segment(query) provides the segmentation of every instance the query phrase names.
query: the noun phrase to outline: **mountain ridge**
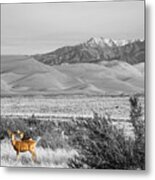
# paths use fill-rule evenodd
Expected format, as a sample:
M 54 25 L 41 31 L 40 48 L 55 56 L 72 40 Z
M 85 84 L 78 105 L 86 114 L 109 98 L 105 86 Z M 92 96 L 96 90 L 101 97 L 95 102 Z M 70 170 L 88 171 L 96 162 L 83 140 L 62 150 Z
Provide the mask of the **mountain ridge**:
M 73 64 L 74 63 L 98 63 L 104 61 L 108 61 L 117 60 L 126 62 L 130 64 L 136 64 L 141 62 L 145 62 L 145 40 L 135 39 L 137 40 L 112 40 L 114 39 L 99 37 L 101 38 L 91 38 L 87 41 L 83 43 L 75 45 L 76 46 L 66 46 L 59 48 L 54 51 L 48 53 L 42 54 L 33 55 L 34 58 L 39 61 L 46 64 L 51 65 L 59 65 L 65 63 Z

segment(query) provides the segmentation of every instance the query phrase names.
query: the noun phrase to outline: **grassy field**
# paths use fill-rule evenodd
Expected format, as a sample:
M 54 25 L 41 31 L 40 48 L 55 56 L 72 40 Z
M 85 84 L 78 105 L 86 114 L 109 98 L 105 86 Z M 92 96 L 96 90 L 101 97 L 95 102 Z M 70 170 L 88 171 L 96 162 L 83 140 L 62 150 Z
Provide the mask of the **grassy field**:
M 49 119 L 50 117 L 54 117 L 59 118 L 64 117 L 68 118 L 73 117 L 93 117 L 93 111 L 94 111 L 103 116 L 108 114 L 110 115 L 112 119 L 122 119 L 124 120 L 129 119 L 130 110 L 129 97 L 86 97 L 74 96 L 68 97 L 70 96 L 62 97 L 35 97 L 31 96 L 33 97 L 6 97 L 1 99 L 1 115 L 4 116 L 19 116 L 24 117 L 29 116 L 29 117 L 33 115 L 40 117 L 45 117 L 45 119 Z M 144 99 L 145 98 L 141 97 L 139 99 L 141 103 L 144 114 Z
M 84 146 L 82 145 L 91 144 L 87 139 L 92 139 L 92 129 L 90 132 L 91 123 L 95 123 L 93 130 L 100 130 L 99 134 L 107 131 L 109 138 L 116 136 L 123 140 L 118 143 L 127 144 L 134 144 L 135 134 L 134 127 L 130 118 L 131 108 L 129 100 L 129 97 L 77 97 L 56 97 L 52 98 L 46 97 L 6 97 L 1 99 L 2 104 L 1 107 L 1 124 L 0 128 L 1 150 L 1 165 L 4 166 L 45 167 L 66 168 L 71 167 L 69 162 L 76 157 L 82 157 Z M 12 146 L 7 133 L 7 129 L 14 131 L 18 129 L 25 132 L 26 134 L 34 139 L 40 136 L 40 140 L 36 146 L 37 160 L 33 162 L 29 153 L 20 153 L 20 160 L 16 160 L 16 154 Z M 140 96 L 139 101 L 142 107 L 140 121 L 144 121 L 144 98 Z M 133 165 L 128 169 L 137 169 L 137 165 Z M 99 136 L 97 139 L 102 141 L 103 135 Z M 110 119 L 110 126 L 107 124 L 106 119 Z M 118 139 L 113 139 L 114 144 Z M 124 152 L 126 148 L 122 147 Z M 104 126 L 104 129 L 99 129 Z M 118 158 L 121 159 L 122 155 Z M 131 149 L 128 146 L 127 149 Z M 119 168 L 123 166 L 118 167 Z
M 53 150 L 50 148 L 37 147 L 36 149 L 37 159 L 34 163 L 34 161 L 32 161 L 31 156 L 29 152 L 25 153 L 21 153 L 20 156 L 19 160 L 16 160 L 16 154 L 11 144 L 10 140 L 6 140 L 1 141 L 1 164 L 2 166 L 17 167 L 41 167 L 60 168 L 68 168 L 68 167 L 67 163 L 68 159 L 73 158 L 76 154 L 77 156 L 77 152 L 74 150 L 59 149 Z

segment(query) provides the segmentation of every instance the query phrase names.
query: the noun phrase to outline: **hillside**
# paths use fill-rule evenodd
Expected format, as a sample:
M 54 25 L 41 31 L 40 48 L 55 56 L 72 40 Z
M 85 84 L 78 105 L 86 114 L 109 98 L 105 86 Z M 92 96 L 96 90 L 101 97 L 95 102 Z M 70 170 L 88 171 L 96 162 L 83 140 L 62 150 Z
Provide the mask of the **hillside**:
M 33 58 L 28 56 L 1 56 L 1 95 L 34 95 L 41 94 L 45 95 L 66 94 L 84 94 L 95 95 L 118 94 L 144 93 L 144 63 L 140 63 L 135 65 L 128 64 L 128 63 L 116 60 L 110 61 L 103 61 L 97 64 L 95 63 L 84 63 L 66 64 L 49 66 L 37 61 Z
M 52 52 L 47 53 L 43 54 L 34 55 L 33 57 L 39 61 L 49 65 L 57 65 L 65 63 L 71 63 L 69 64 L 78 63 L 96 63 L 104 61 L 108 61 L 117 60 L 129 63 L 130 64 L 135 64 L 146 61 L 145 60 L 145 41 L 139 40 L 128 40 L 130 41 L 124 40 L 115 40 L 104 38 L 100 37 L 102 38 L 92 38 L 87 41 L 87 42 L 73 46 L 68 46 L 60 48 Z

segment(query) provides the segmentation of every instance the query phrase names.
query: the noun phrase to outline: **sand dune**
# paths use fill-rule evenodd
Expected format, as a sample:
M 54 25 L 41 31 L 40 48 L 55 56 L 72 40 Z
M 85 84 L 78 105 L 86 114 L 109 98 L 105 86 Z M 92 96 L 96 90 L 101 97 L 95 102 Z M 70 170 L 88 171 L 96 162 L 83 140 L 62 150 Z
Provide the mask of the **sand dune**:
M 144 80 L 144 76 L 133 66 L 125 62 L 115 61 L 113 62 L 107 62 L 104 64 L 93 64 L 91 63 L 67 65 L 56 66 L 56 68 L 65 73 L 69 76 L 75 77 L 79 79 L 84 83 L 88 83 L 91 84 L 99 90 L 100 91 L 113 93 L 111 92 L 124 92 L 128 93 L 132 92 L 143 92 Z
M 143 63 L 138 63 L 140 64 L 135 64 L 134 67 L 138 69 L 136 70 L 139 70 L 143 75 L 144 73 L 144 68 L 145 64 Z
M 1 94 L 10 94 L 12 92 L 10 91 L 11 87 L 6 83 L 8 82 L 5 82 L 2 78 L 1 80 Z
M 26 56 L 2 56 L 1 63 L 1 89 L 2 95 L 5 94 L 117 94 L 122 93 L 126 94 L 133 93 L 144 93 L 144 62 L 136 65 L 131 65 L 125 62 L 121 62 L 116 60 L 109 62 L 103 62 L 99 64 L 89 63 L 66 64 L 51 66 L 46 65 L 39 62 L 34 59 L 34 58 Z

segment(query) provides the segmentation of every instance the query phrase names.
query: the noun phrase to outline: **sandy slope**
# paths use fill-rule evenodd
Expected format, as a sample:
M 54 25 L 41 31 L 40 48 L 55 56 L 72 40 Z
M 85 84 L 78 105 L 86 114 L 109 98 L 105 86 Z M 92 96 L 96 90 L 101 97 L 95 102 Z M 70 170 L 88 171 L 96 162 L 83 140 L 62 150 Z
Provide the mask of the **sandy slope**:
M 1 63 L 1 80 L 2 78 L 1 90 L 2 94 L 65 94 L 104 94 L 131 93 L 136 92 L 143 93 L 144 89 L 144 62 L 136 65 L 131 65 L 125 62 L 121 62 L 116 60 L 109 62 L 103 62 L 99 64 L 88 63 L 70 64 L 65 64 L 54 66 L 49 66 L 41 63 L 35 60 L 34 58 L 26 56 L 2 56 Z
M 140 64 L 135 64 L 134 67 L 138 69 L 136 70 L 139 70 L 143 75 L 144 73 L 144 63 L 138 63 Z

